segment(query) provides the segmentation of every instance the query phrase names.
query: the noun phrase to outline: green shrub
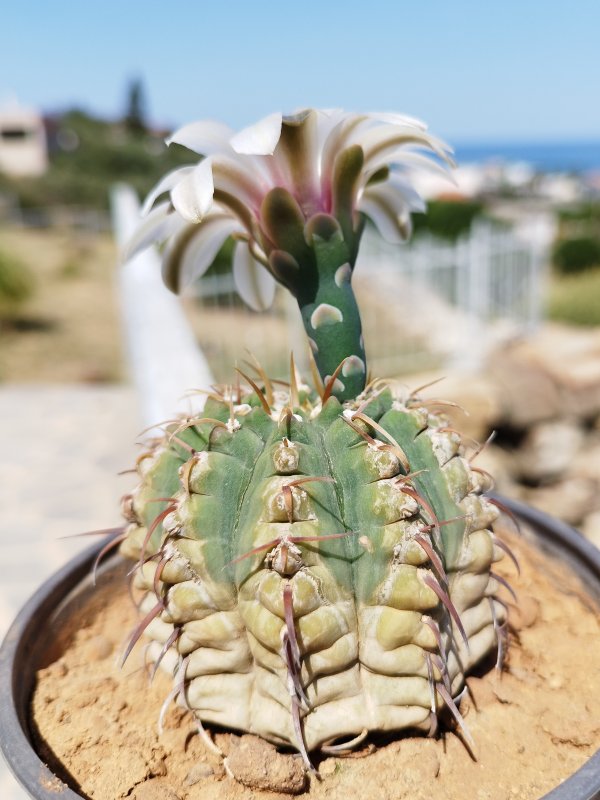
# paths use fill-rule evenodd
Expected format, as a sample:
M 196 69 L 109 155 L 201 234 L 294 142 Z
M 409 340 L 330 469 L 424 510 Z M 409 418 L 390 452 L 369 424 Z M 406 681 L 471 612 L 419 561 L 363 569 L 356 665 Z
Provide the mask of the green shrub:
M 0 316 L 10 316 L 32 295 L 34 288 L 33 276 L 29 269 L 20 261 L 0 251 Z
M 558 214 L 560 222 L 583 222 L 595 224 L 600 226 L 600 203 L 594 202 L 587 202 L 574 207 L 566 208 L 559 210 Z
M 600 240 L 589 237 L 582 237 L 578 238 L 565 239 L 557 243 L 554 249 L 553 256 L 553 261 L 556 267 L 563 273 L 577 273 L 600 264 Z
M 469 201 L 451 200 L 433 200 L 428 202 L 427 212 L 423 214 L 415 214 L 413 218 L 414 232 L 428 231 L 433 234 L 447 239 L 454 240 L 464 233 L 468 232 L 474 219 L 483 213 L 483 207 L 481 203 Z
M 99 208 L 108 208 L 110 187 L 119 180 L 131 184 L 141 196 L 145 195 L 165 172 L 194 160 L 194 156 L 180 145 L 165 146 L 160 136 L 151 133 L 133 132 L 126 126 L 97 119 L 76 109 L 63 115 L 58 122 L 60 130 L 71 133 L 77 143 L 74 149 L 68 152 L 52 148 L 49 168 L 44 175 L 34 178 L 16 178 L 0 174 L 0 191 L 15 197 L 22 208 L 42 208 L 54 205 L 76 205 Z

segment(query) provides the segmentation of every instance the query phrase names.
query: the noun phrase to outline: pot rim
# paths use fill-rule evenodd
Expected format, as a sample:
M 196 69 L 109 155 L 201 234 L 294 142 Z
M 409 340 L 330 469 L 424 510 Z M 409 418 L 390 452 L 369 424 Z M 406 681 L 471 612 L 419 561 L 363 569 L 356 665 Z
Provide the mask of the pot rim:
M 44 582 L 20 610 L 0 647 L 0 685 L 9 687 L 8 698 L 0 704 L 0 748 L 12 773 L 34 800 L 78 800 L 84 797 L 66 786 L 41 760 L 33 746 L 28 720 L 29 705 L 33 683 L 33 673 L 24 677 L 19 665 L 26 662 L 34 648 L 35 634 L 39 619 L 47 619 L 74 588 L 88 575 L 104 540 L 84 550 Z M 544 550 L 554 553 L 560 551 L 577 573 L 595 582 L 595 595 L 600 598 L 600 550 L 570 526 L 522 503 L 491 493 L 491 498 L 517 517 L 529 524 L 535 531 L 537 544 Z M 574 773 L 539 800 L 600 800 L 600 748 Z M 118 560 L 120 556 L 116 555 L 106 561 L 107 568 Z
M 33 648 L 34 633 L 39 619 L 49 618 L 52 612 L 76 585 L 89 574 L 103 541 L 85 549 L 42 583 L 17 614 L 0 647 L 0 685 L 8 687 L 8 697 L 0 706 L 0 749 L 13 775 L 34 800 L 49 800 L 58 796 L 63 800 L 81 800 L 82 796 L 66 786 L 39 757 L 33 745 L 28 720 L 28 712 L 33 682 L 33 672 L 27 680 L 21 680 L 23 676 L 19 666 L 21 662 L 27 663 L 27 657 Z

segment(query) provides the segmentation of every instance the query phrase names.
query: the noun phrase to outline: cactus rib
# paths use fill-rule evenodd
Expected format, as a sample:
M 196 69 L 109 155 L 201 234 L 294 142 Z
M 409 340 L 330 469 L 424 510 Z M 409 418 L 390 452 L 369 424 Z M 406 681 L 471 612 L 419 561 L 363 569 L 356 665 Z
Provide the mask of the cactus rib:
M 446 707 L 472 746 L 458 706 L 467 671 L 496 646 L 500 665 L 505 650 L 505 605 L 494 593 L 505 584 L 491 568 L 509 550 L 490 529 L 500 510 L 481 493 L 482 483 L 462 452 L 460 438 L 429 403 L 420 404 L 418 394 L 403 397 L 375 381 L 354 401 L 342 404 L 333 396 L 323 400 L 292 379 L 284 392 L 244 377 L 250 390 L 213 387 L 202 417 L 174 422 L 137 462 L 141 482 L 123 506 L 128 524 L 121 550 L 135 561 L 135 584 L 142 592 L 141 621 L 133 633 L 125 658 L 144 631 L 153 641 L 154 670 L 160 667 L 176 675 L 177 695 L 189 705 L 200 724 L 215 723 L 258 734 L 275 743 L 295 747 L 311 770 L 310 751 L 347 749 L 373 731 L 414 729 L 433 734 Z M 155 502 L 168 503 L 157 514 Z

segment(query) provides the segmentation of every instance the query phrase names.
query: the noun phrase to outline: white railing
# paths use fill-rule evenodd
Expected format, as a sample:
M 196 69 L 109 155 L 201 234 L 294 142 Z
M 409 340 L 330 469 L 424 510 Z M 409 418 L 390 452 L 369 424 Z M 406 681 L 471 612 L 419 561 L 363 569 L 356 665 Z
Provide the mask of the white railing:
M 361 310 L 365 339 L 371 370 L 374 374 L 387 376 L 449 365 L 465 369 L 479 367 L 491 348 L 501 340 L 525 334 L 535 328 L 541 319 L 549 248 L 554 231 L 542 220 L 517 227 L 502 227 L 483 222 L 474 225 L 469 235 L 452 242 L 425 235 L 404 246 L 390 245 L 369 229 L 364 235 L 353 281 Z M 198 326 L 198 335 L 217 376 L 229 375 L 231 361 L 245 357 L 244 348 L 252 350 L 276 373 L 284 372 L 289 348 L 303 369 L 307 369 L 305 341 L 296 304 L 283 289 L 278 291 L 273 311 L 261 317 L 247 310 L 235 298 L 232 277 L 226 276 L 208 276 L 200 281 L 194 291 L 199 317 L 205 319 L 206 327 Z M 215 349 L 212 333 L 218 327 L 223 350 Z
M 451 243 L 425 235 L 404 246 L 390 246 L 372 231 L 365 232 L 353 281 L 362 313 L 365 340 L 371 373 L 382 377 L 450 366 L 468 369 L 480 367 L 490 349 L 501 340 L 525 334 L 535 328 L 541 318 L 549 249 L 553 234 L 552 226 L 545 220 L 509 228 L 481 222 L 474 225 L 469 235 Z M 297 305 L 285 290 L 279 288 L 272 311 L 259 315 L 247 309 L 236 296 L 231 275 L 206 276 L 194 287 L 190 320 L 194 330 L 193 336 L 179 304 L 166 290 L 160 290 L 158 256 L 152 251 L 139 257 L 120 274 L 126 331 L 136 382 L 147 391 L 160 386 L 173 398 L 172 384 L 181 387 L 208 383 L 211 374 L 221 383 L 235 380 L 234 366 L 246 360 L 249 351 L 256 355 L 271 375 L 287 378 L 290 350 L 305 375 L 308 368 L 305 338 Z M 113 206 L 116 224 L 125 211 L 131 221 L 132 198 L 121 194 L 121 202 Z M 181 376 L 174 373 L 176 363 L 188 365 Z M 168 306 L 168 325 L 157 319 Z M 176 347 L 170 339 L 179 329 Z M 157 405 L 166 406 L 165 397 Z
M 553 238 L 553 226 L 543 217 L 515 227 L 501 226 L 484 221 L 475 223 L 469 234 L 452 243 L 427 235 L 421 235 L 408 245 L 396 246 L 388 244 L 370 230 L 364 236 L 355 273 L 355 280 L 364 319 L 365 339 L 372 349 L 370 360 L 372 369 L 379 374 L 401 373 L 418 368 L 450 363 L 462 367 L 477 367 L 498 340 L 527 333 L 538 325 L 542 317 L 549 249 Z
M 167 289 L 162 282 L 159 255 L 152 247 L 119 267 L 118 283 L 124 333 L 131 376 L 138 393 L 142 420 L 146 426 L 155 425 L 173 417 L 176 412 L 189 414 L 199 412 L 205 401 L 203 394 L 187 395 L 188 391 L 194 389 L 206 390 L 213 381 L 213 376 L 183 311 L 180 300 Z M 139 221 L 139 201 L 134 191 L 127 185 L 117 185 L 112 191 L 111 204 L 115 237 L 120 250 L 124 246 Z
M 23 228 L 43 228 L 60 227 L 88 231 L 94 233 L 102 233 L 111 230 L 111 219 L 109 214 L 106 210 L 74 205 L 61 205 L 27 208 L 23 208 L 14 200 L 4 198 L 4 202 L 0 203 L 0 223 Z

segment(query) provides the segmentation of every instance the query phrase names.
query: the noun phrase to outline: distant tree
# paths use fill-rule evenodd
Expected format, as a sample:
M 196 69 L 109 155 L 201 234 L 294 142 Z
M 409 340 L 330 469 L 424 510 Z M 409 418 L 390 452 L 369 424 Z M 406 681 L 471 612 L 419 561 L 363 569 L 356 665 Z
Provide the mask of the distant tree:
M 52 152 L 48 171 L 38 178 L 18 178 L 0 174 L 0 193 L 15 198 L 21 208 L 43 208 L 54 205 L 75 205 L 93 208 L 107 208 L 110 189 L 116 181 L 123 181 L 132 185 L 140 197 L 145 196 L 165 172 L 190 163 L 190 151 L 179 145 L 174 144 L 167 148 L 160 137 L 147 130 L 145 134 L 122 135 L 126 122 L 123 114 L 118 124 L 91 115 L 81 110 L 73 109 L 61 115 L 57 123 L 60 128 L 72 131 L 79 144 L 77 148 L 69 151 L 57 148 Z
M 560 272 L 565 273 L 577 273 L 600 265 L 600 239 L 589 237 L 577 237 L 579 238 L 564 239 L 556 244 L 553 251 L 553 262 Z
M 417 214 L 413 216 L 413 226 L 416 233 L 426 231 L 439 237 L 451 240 L 455 240 L 461 235 L 469 231 L 474 219 L 483 213 L 483 205 L 478 202 L 462 200 L 450 200 L 441 199 L 428 201 L 427 208 L 425 214 Z
M 124 120 L 127 127 L 130 132 L 136 134 L 145 133 L 147 129 L 146 122 L 146 110 L 145 93 L 142 80 L 139 78 L 135 78 L 128 84 L 126 110 Z

